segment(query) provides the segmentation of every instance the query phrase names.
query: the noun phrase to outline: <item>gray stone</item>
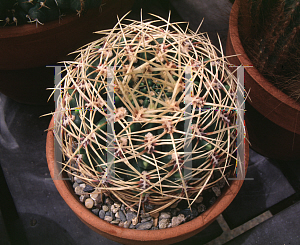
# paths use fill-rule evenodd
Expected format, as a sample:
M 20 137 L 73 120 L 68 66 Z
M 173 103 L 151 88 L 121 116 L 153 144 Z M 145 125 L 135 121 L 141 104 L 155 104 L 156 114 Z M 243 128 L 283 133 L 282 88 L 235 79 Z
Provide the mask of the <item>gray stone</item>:
M 162 219 L 160 220 L 159 221 L 159 229 L 162 229 L 167 228 L 167 227 L 170 222 L 170 220 L 168 219 Z
M 126 221 L 126 217 L 123 212 L 122 210 L 118 210 L 120 211 L 118 213 L 121 220 L 121 221 L 125 222 Z M 132 220 L 130 219 L 129 219 L 130 221 Z
M 171 217 L 171 213 L 169 212 L 161 212 L 159 216 L 159 219 L 170 219 Z
M 129 211 L 126 213 L 126 218 L 127 220 L 131 220 L 136 217 L 137 217 L 136 213 Z
M 104 210 L 100 210 L 99 213 L 99 217 L 102 219 L 104 219 L 105 215 L 105 211 Z
M 184 214 L 180 214 L 177 216 L 172 218 L 172 227 L 175 227 L 179 225 L 185 221 L 185 217 Z
M 107 205 L 103 205 L 102 208 L 106 213 L 109 209 Z
M 187 220 L 189 220 L 193 219 L 198 216 L 198 212 L 196 208 L 192 208 L 192 209 L 191 211 L 188 207 L 187 209 L 182 210 L 178 213 L 181 214 L 183 214 Z
M 204 213 L 202 212 L 206 211 L 206 206 L 203 204 L 199 204 L 199 207 L 198 205 L 197 209 L 199 213 Z
M 142 218 L 141 221 L 141 223 L 147 222 L 152 220 L 153 222 L 153 218 L 151 217 L 145 217 L 147 218 Z
M 139 223 L 136 227 L 137 230 L 148 230 L 152 227 L 153 223 L 153 221 L 151 222 L 152 221 L 149 222 Z
M 86 187 L 82 190 L 85 192 L 90 192 L 94 191 L 94 187 L 90 186 L 91 185 L 86 185 Z
M 212 189 L 212 190 L 215 194 L 217 198 L 218 197 L 221 195 L 221 191 L 219 187 L 217 186 L 213 186 Z
M 101 211 L 97 208 L 93 209 L 92 210 L 92 211 L 94 214 L 98 216 L 99 215 L 99 211 Z
M 212 197 L 209 202 L 210 205 L 213 205 L 215 202 L 216 201 L 216 197 Z
M 131 229 L 135 229 L 136 226 L 131 223 L 129 227 Z
M 120 227 L 124 227 L 124 222 L 120 221 L 119 224 Z
M 112 218 L 112 213 L 110 211 L 106 211 L 108 212 L 105 212 L 105 216 L 111 216 Z
M 154 226 L 150 229 L 153 230 L 158 230 L 159 228 L 155 226 Z

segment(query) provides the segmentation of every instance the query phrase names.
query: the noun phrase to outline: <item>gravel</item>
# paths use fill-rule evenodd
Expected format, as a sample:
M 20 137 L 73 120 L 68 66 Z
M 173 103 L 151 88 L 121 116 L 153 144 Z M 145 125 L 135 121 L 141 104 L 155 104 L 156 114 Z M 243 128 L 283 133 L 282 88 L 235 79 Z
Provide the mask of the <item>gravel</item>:
M 152 205 L 145 203 L 145 208 L 146 214 L 142 208 L 139 217 L 133 209 L 137 208 L 129 209 L 122 203 L 112 201 L 113 196 L 109 197 L 95 193 L 94 194 L 95 188 L 82 182 L 75 178 L 73 184 L 74 191 L 78 195 L 81 202 L 96 215 L 102 219 L 114 225 L 125 228 L 141 230 L 151 230 L 164 229 L 177 226 L 195 218 L 208 209 L 212 205 L 213 205 L 222 192 L 222 187 L 226 186 L 226 181 L 222 180 L 216 185 L 201 194 L 195 201 L 192 206 L 191 211 L 187 206 L 186 202 L 176 202 L 161 212 L 152 214 L 146 213 L 156 208 Z
M 161 212 L 159 218 L 160 219 L 170 219 L 171 217 L 171 213 L 169 212 Z
M 172 221 L 171 225 L 172 223 L 172 227 L 175 227 L 179 225 L 185 221 L 185 217 L 184 214 L 180 214 L 177 216 L 173 217 L 171 223 Z
M 150 222 L 146 222 L 137 224 L 136 229 L 139 230 L 148 230 L 152 227 L 153 223 L 153 221 L 148 221 Z
M 161 219 L 159 222 L 159 229 L 162 229 L 167 228 L 168 224 L 169 226 L 170 220 L 171 219 Z
M 121 221 L 125 222 L 126 221 L 127 221 L 126 217 L 121 209 L 120 211 L 119 209 L 119 214 Z M 131 223 L 131 218 L 130 221 Z
M 103 205 L 102 208 L 106 213 L 109 209 L 107 205 Z
M 105 211 L 104 210 L 100 210 L 99 213 L 99 217 L 102 219 L 104 219 L 105 215 Z

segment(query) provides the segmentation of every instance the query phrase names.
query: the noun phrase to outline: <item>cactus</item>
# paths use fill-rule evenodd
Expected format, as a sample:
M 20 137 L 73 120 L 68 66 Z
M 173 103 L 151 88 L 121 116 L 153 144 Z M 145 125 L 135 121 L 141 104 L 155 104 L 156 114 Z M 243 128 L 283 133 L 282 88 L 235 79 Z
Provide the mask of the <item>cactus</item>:
M 299 70 L 300 66 L 299 58 L 300 52 L 300 0 L 248 0 L 246 1 L 240 1 L 240 22 L 239 29 L 242 42 L 248 55 L 255 65 L 257 69 L 279 88 L 296 100 L 300 98 Z
M 34 22 L 42 24 L 54 20 L 59 19 L 61 15 L 71 12 L 76 12 L 79 16 L 86 10 L 92 8 L 99 7 L 101 3 L 101 0 L 0 0 L 0 20 L 2 20 L 2 26 L 13 25 L 19 25 L 24 24 L 28 22 Z
M 236 79 L 229 70 L 227 61 L 222 52 L 216 49 L 205 34 L 187 30 L 183 31 L 178 23 L 173 23 L 156 16 L 163 24 L 159 26 L 153 25 L 158 21 L 129 21 L 125 25 L 121 19 L 112 30 L 98 31 L 103 37 L 79 49 L 77 60 L 70 62 L 66 62 L 65 75 L 59 85 L 61 93 L 59 100 L 60 107 L 56 113 L 61 119 L 55 119 L 55 136 L 61 144 L 64 158 L 63 169 L 70 174 L 79 178 L 102 194 L 110 195 L 127 206 L 138 212 L 145 202 L 157 207 L 149 212 L 157 212 L 183 199 L 191 206 L 203 190 L 210 188 L 233 171 L 236 161 L 236 104 L 235 97 L 238 86 Z M 216 171 L 219 175 L 218 179 L 212 180 L 212 175 Z

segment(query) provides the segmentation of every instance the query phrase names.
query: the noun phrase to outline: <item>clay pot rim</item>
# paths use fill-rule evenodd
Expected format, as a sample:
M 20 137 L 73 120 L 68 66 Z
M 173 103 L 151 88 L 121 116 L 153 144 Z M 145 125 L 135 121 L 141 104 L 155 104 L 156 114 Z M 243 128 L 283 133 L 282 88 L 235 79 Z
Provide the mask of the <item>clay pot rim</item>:
M 52 129 L 54 125 L 54 119 L 53 116 L 49 126 L 49 130 L 47 135 L 46 148 L 46 153 L 49 171 L 56 187 L 62 197 L 68 205 L 79 218 L 91 228 L 95 231 L 100 230 L 103 235 L 108 234 L 109 238 L 115 237 L 119 239 L 124 239 L 128 241 L 138 242 L 143 241 L 161 241 L 175 239 L 190 233 L 193 235 L 198 229 L 198 232 L 206 227 L 216 219 L 218 215 L 222 213 L 229 205 L 235 197 L 243 184 L 243 180 L 233 180 L 230 185 L 210 208 L 198 217 L 188 222 L 173 228 L 168 228 L 161 230 L 136 230 L 115 226 L 101 219 L 88 210 L 78 199 L 72 190 L 72 187 L 68 184 L 66 180 L 54 179 L 54 137 Z M 247 170 L 249 158 L 249 145 L 246 140 L 245 149 L 245 170 Z
M 233 5 L 231 11 L 229 21 L 229 28 L 228 32 L 231 38 L 230 40 L 232 44 L 235 54 L 240 54 L 236 56 L 240 63 L 246 66 L 245 69 L 246 71 L 259 86 L 277 100 L 281 102 L 284 106 L 292 108 L 297 111 L 296 114 L 300 113 L 300 104 L 280 90 L 278 89 L 263 76 L 255 67 L 250 59 L 247 55 L 243 47 L 239 36 L 238 27 L 238 22 L 239 8 L 240 0 L 236 0 Z M 294 126 L 289 126 L 278 121 L 274 122 L 278 125 L 288 130 L 293 132 L 298 131 Z M 272 120 L 269 115 L 265 115 L 268 119 Z M 250 97 L 251 100 L 251 94 Z
M 66 16 L 61 20 L 55 20 L 47 22 L 43 25 L 38 24 L 38 26 L 37 27 L 35 23 L 25 24 L 24 24 L 20 26 L 14 26 L 4 27 L 1 31 L 0 35 L 0 39 L 19 38 L 17 37 L 23 36 L 34 35 L 38 33 L 40 33 L 56 28 L 60 26 L 66 25 L 72 22 L 77 18 L 79 17 L 72 13 L 67 16 Z

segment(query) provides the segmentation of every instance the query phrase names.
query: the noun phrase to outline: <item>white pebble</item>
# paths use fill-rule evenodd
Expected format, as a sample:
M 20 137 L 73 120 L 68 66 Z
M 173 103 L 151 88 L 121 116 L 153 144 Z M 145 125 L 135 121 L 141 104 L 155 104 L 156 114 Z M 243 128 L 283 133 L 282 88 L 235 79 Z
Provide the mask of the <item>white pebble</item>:
M 85 201 L 85 206 L 89 209 L 90 209 L 94 206 L 94 202 L 91 198 L 87 198 Z
M 83 190 L 84 188 L 80 186 L 77 186 L 75 189 L 75 193 L 78 195 L 82 195 L 84 193 Z
M 179 225 L 183 222 L 185 221 L 185 216 L 182 214 L 178 215 L 177 217 L 173 217 L 172 220 L 172 227 L 175 227 Z
M 83 189 L 87 186 L 85 185 L 87 184 L 83 183 L 78 186 L 82 187 Z
M 125 221 L 124 224 L 124 228 L 129 228 L 130 224 L 131 226 L 131 221 L 129 220 L 130 221 Z
M 112 217 L 110 216 L 106 216 L 105 215 L 104 220 L 110 222 L 112 221 Z
M 159 228 L 162 229 L 167 228 L 168 224 L 169 226 L 170 220 L 168 219 L 161 219 L 159 222 Z
M 104 205 L 103 204 L 102 208 L 105 212 L 109 211 L 109 210 L 108 206 Z

